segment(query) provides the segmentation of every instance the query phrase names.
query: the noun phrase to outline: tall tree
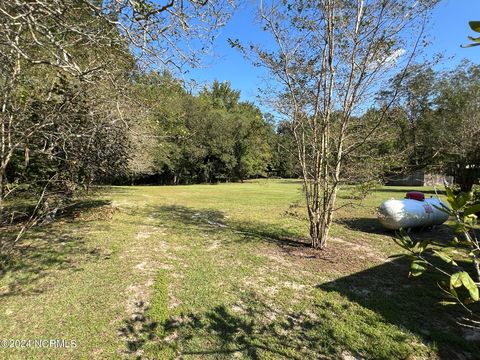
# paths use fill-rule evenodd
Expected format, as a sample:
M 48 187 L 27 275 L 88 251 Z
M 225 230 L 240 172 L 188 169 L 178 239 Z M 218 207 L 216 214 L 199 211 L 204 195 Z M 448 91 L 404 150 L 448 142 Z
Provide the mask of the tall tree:
M 123 86 L 116 81 L 125 79 L 118 71 L 123 57 L 135 57 L 138 64 L 146 59 L 178 68 L 187 63 L 194 65 L 198 63 L 198 54 L 188 40 L 194 39 L 195 44 L 201 47 L 212 41 L 211 32 L 223 24 L 228 17 L 227 2 L 170 1 L 163 4 L 156 1 L 143 0 L 101 1 L 78 0 L 24 1 L 0 1 L 0 78 L 3 90 L 1 107 L 0 186 L 0 205 L 7 192 L 6 171 L 13 156 L 25 151 L 25 147 L 33 135 L 46 130 L 52 123 L 47 116 L 39 117 L 33 122 L 22 121 L 24 107 L 17 100 L 33 98 L 32 93 L 19 93 L 25 82 L 33 82 L 53 72 L 85 82 L 93 83 L 106 79 L 117 92 L 111 98 L 116 100 L 117 116 L 125 120 L 120 110 L 119 91 Z M 51 98 L 50 90 L 45 90 L 46 98 Z M 131 61 L 130 70 L 136 65 Z
M 277 94 L 276 110 L 292 123 L 298 158 L 301 168 L 310 225 L 309 229 L 312 247 L 325 248 L 332 223 L 338 189 L 346 179 L 341 177 L 346 158 L 360 147 L 384 119 L 388 105 L 369 131 L 359 138 L 352 130 L 352 118 L 370 103 L 372 94 L 406 52 L 408 62 L 422 40 L 422 30 L 430 10 L 438 1 L 354 0 L 341 1 L 333 0 L 307 1 L 271 1 L 261 2 L 260 17 L 265 30 L 271 35 L 274 46 L 270 45 L 264 48 L 255 44 L 250 47 L 256 56 L 255 63 L 266 67 L 277 82 L 269 89 L 270 93 Z M 233 41 L 232 45 L 237 46 L 238 42 Z
M 272 146 L 274 150 L 272 165 L 274 174 L 284 178 L 298 178 L 301 174 L 301 170 L 297 160 L 295 139 L 292 128 L 290 123 L 286 121 L 282 121 L 277 125 L 275 136 L 273 140 Z
M 257 176 L 266 176 L 267 167 L 270 162 L 272 157 L 270 141 L 273 134 L 273 130 L 270 124 L 267 123 L 260 110 L 254 105 L 250 103 L 240 103 L 236 111 L 231 115 L 232 121 L 232 128 L 234 140 L 234 154 L 236 162 L 233 172 L 234 179 L 242 181 L 250 177 Z
M 200 93 L 200 97 L 204 97 L 206 102 L 210 102 L 211 106 L 218 109 L 225 109 L 229 111 L 237 107 L 239 102 L 240 96 L 240 91 L 232 89 L 230 82 L 220 82 L 215 79 L 210 88 L 206 86 Z
M 394 96 L 395 100 L 390 107 L 397 109 L 395 121 L 401 132 L 401 143 L 399 149 L 411 149 L 409 156 L 409 170 L 424 168 L 433 163 L 435 159 L 439 154 L 438 150 L 428 142 L 429 136 L 432 138 L 432 131 L 435 131 L 433 112 L 434 100 L 436 93 L 435 85 L 436 83 L 436 73 L 426 64 L 414 64 L 404 71 L 399 73 L 393 77 L 387 90 L 382 90 L 379 95 L 380 101 L 384 104 L 389 103 Z
M 441 149 L 441 164 L 445 172 L 454 176 L 456 182 L 464 192 L 471 191 L 473 185 L 479 183 L 480 177 L 480 102 L 480 66 L 465 62 L 449 73 L 443 74 L 437 86 L 438 94 L 435 100 L 436 109 L 435 116 L 435 127 L 440 130 L 426 137 L 433 139 L 437 147 Z

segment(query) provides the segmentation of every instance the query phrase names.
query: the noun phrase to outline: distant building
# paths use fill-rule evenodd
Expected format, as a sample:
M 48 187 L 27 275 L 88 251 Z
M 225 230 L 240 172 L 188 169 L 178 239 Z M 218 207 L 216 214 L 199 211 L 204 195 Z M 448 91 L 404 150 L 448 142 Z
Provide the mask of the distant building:
M 423 170 L 418 170 L 408 174 L 398 174 L 392 175 L 387 177 L 386 186 L 426 186 L 443 185 L 446 180 L 450 185 L 453 181 L 453 177 L 441 174 L 435 174 L 427 173 Z

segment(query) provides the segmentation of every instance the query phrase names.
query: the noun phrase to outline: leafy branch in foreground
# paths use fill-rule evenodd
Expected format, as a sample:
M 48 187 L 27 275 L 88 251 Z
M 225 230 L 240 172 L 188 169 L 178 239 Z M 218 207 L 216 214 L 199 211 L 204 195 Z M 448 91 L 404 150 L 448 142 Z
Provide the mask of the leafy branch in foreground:
M 394 239 L 397 244 L 409 252 L 408 258 L 412 260 L 410 268 L 409 276 L 414 277 L 422 275 L 428 270 L 433 270 L 447 279 L 439 283 L 439 287 L 447 294 L 449 299 L 443 304 L 459 304 L 471 315 L 477 316 L 468 305 L 479 302 L 480 274 L 479 260 L 480 252 L 480 244 L 476 232 L 478 230 L 476 213 L 480 212 L 480 203 L 472 204 L 473 193 L 460 193 L 456 196 L 448 186 L 446 190 L 447 198 L 450 208 L 444 207 L 439 209 L 449 214 L 454 220 L 451 226 L 457 235 L 448 243 L 429 240 L 418 242 L 413 241 L 406 231 L 401 228 L 399 237 Z M 463 252 L 467 255 L 460 265 L 451 257 L 453 253 L 457 254 Z M 468 271 L 464 266 L 470 264 L 472 268 Z M 472 280 L 471 273 L 473 273 L 477 281 Z M 477 326 L 480 324 L 470 318 Z
M 480 37 L 476 37 L 468 36 L 468 39 L 474 43 L 472 43 L 466 45 L 462 45 L 463 48 L 473 47 L 478 46 L 480 46 Z M 480 33 L 480 21 L 470 21 L 469 24 L 470 28 L 474 31 L 478 33 Z

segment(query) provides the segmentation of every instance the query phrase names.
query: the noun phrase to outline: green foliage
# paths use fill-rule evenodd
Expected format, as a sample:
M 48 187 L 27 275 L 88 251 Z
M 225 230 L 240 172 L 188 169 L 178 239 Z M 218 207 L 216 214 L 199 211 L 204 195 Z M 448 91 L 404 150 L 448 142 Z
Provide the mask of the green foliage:
M 379 93 L 382 105 L 397 94 L 390 118 L 394 128 L 385 132 L 394 138 L 390 151 L 403 155 L 396 164 L 398 172 L 410 172 L 420 169 L 453 176 L 455 183 L 459 185 L 463 192 L 469 192 L 480 179 L 480 144 L 478 140 L 478 131 L 480 131 L 480 119 L 477 101 L 480 95 L 480 66 L 468 62 L 464 62 L 454 69 L 444 72 L 434 72 L 428 65 L 414 65 L 405 73 L 398 74 L 391 82 L 391 89 Z
M 456 195 L 450 187 L 446 187 L 447 200 L 450 207 L 439 207 L 438 209 L 448 213 L 454 220 L 452 227 L 459 236 L 454 238 L 450 243 L 437 242 L 429 240 L 421 242 L 414 242 L 404 229 L 400 231 L 400 235 L 396 242 L 403 248 L 409 252 L 409 258 L 412 260 L 409 275 L 414 277 L 422 275 L 428 270 L 432 270 L 448 280 L 447 284 L 444 282 L 439 285 L 449 297 L 444 303 L 449 304 L 453 302 L 460 304 L 468 310 L 467 305 L 479 301 L 480 273 L 479 266 L 480 244 L 476 234 L 477 228 L 477 217 L 473 214 L 480 209 L 480 204 L 472 204 L 473 194 L 461 192 Z M 459 261 L 454 259 L 453 255 L 464 254 Z M 470 273 L 463 268 L 467 265 L 471 266 Z M 477 283 L 472 279 L 471 274 L 477 279 Z M 470 261 L 465 261 L 466 257 Z M 458 292 L 462 290 L 463 294 Z
M 272 167 L 272 173 L 279 177 L 288 178 L 298 178 L 301 174 L 301 169 L 298 160 L 298 153 L 291 124 L 287 122 L 280 122 L 276 128 L 276 133 L 274 137 L 272 137 L 272 143 L 273 155 L 271 167 Z
M 465 287 L 468 291 L 472 301 L 479 301 L 479 291 L 478 287 L 467 272 L 463 271 L 455 273 L 450 276 L 450 291 L 456 288 Z
M 394 102 L 389 119 L 396 129 L 389 132 L 397 135 L 393 143 L 393 151 L 404 155 L 396 165 L 399 169 L 424 167 L 431 164 L 436 150 L 435 141 L 439 130 L 432 115 L 432 106 L 435 94 L 435 85 L 438 75 L 427 65 L 411 65 L 407 72 L 396 75 L 391 81 L 391 88 L 380 92 L 379 96 L 383 104 L 393 98 Z
M 413 261 L 412 262 L 410 268 L 409 276 L 418 276 L 424 273 L 427 269 L 425 262 L 420 260 L 415 260 Z
M 31 188 L 36 187 L 43 188 L 45 181 L 54 175 L 58 175 L 55 183 L 58 189 L 64 189 L 70 192 L 79 187 L 88 187 L 93 183 L 101 183 L 110 182 L 125 173 L 128 148 L 127 129 L 123 123 L 112 119 L 112 110 L 102 101 L 114 91 L 101 80 L 94 84 L 85 83 L 60 73 L 46 70 L 42 72 L 44 79 L 26 79 L 19 84 L 18 95 L 12 99 L 12 105 L 24 109 L 17 115 L 18 127 L 26 129 L 38 128 L 16 149 L 6 170 L 8 183 L 27 183 Z M 31 72 L 26 72 L 25 77 L 31 76 Z M 23 96 L 26 92 L 31 95 Z
M 480 92 L 480 66 L 468 63 L 463 63 L 458 68 L 444 76 L 437 84 L 438 94 L 435 102 L 437 107 L 435 119 L 441 131 L 439 135 L 435 137 L 436 147 L 441 149 L 439 159 L 445 172 L 455 177 L 455 182 L 459 184 L 463 192 L 469 192 L 480 179 L 480 151 L 477 132 L 480 127 L 480 120 L 477 103 Z
M 141 180 L 171 184 L 182 184 L 239 180 L 266 175 L 272 157 L 271 138 L 274 135 L 272 125 L 266 121 L 258 108 L 254 104 L 239 101 L 240 92 L 231 88 L 228 83 L 213 82 L 211 89 L 206 87 L 197 96 L 187 93 L 181 84 L 168 73 L 153 73 L 144 76 L 138 80 L 136 91 L 148 107 L 147 117 L 138 120 L 138 135 L 132 140 L 134 149 L 130 166 L 134 175 Z

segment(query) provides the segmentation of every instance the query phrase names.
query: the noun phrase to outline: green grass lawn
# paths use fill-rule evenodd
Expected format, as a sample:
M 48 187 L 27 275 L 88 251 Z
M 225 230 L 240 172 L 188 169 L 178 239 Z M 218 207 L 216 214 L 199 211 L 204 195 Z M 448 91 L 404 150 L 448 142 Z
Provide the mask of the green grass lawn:
M 141 358 L 156 359 L 190 358 L 195 359 L 355 359 L 474 359 L 480 357 L 480 339 L 454 323 L 462 314 L 458 309 L 438 306 L 441 295 L 432 276 L 408 280 L 408 261 L 387 257 L 401 252 L 375 219 L 375 208 L 386 199 L 403 196 L 407 188 L 385 187 L 377 190 L 360 203 L 351 197 L 351 188 L 339 193 L 340 205 L 352 202 L 354 206 L 340 208 L 326 252 L 313 251 L 298 242 L 306 239 L 307 229 L 300 183 L 295 181 L 263 180 L 238 184 L 202 185 L 167 187 L 113 187 L 83 205 L 81 209 L 51 225 L 38 228 L 30 233 L 21 248 L 22 256 L 10 259 L 0 281 L 0 331 L 2 339 L 56 339 L 75 340 L 76 348 L 0 349 L 0 358 L 63 359 Z M 445 225 L 418 236 L 446 237 L 449 231 Z

